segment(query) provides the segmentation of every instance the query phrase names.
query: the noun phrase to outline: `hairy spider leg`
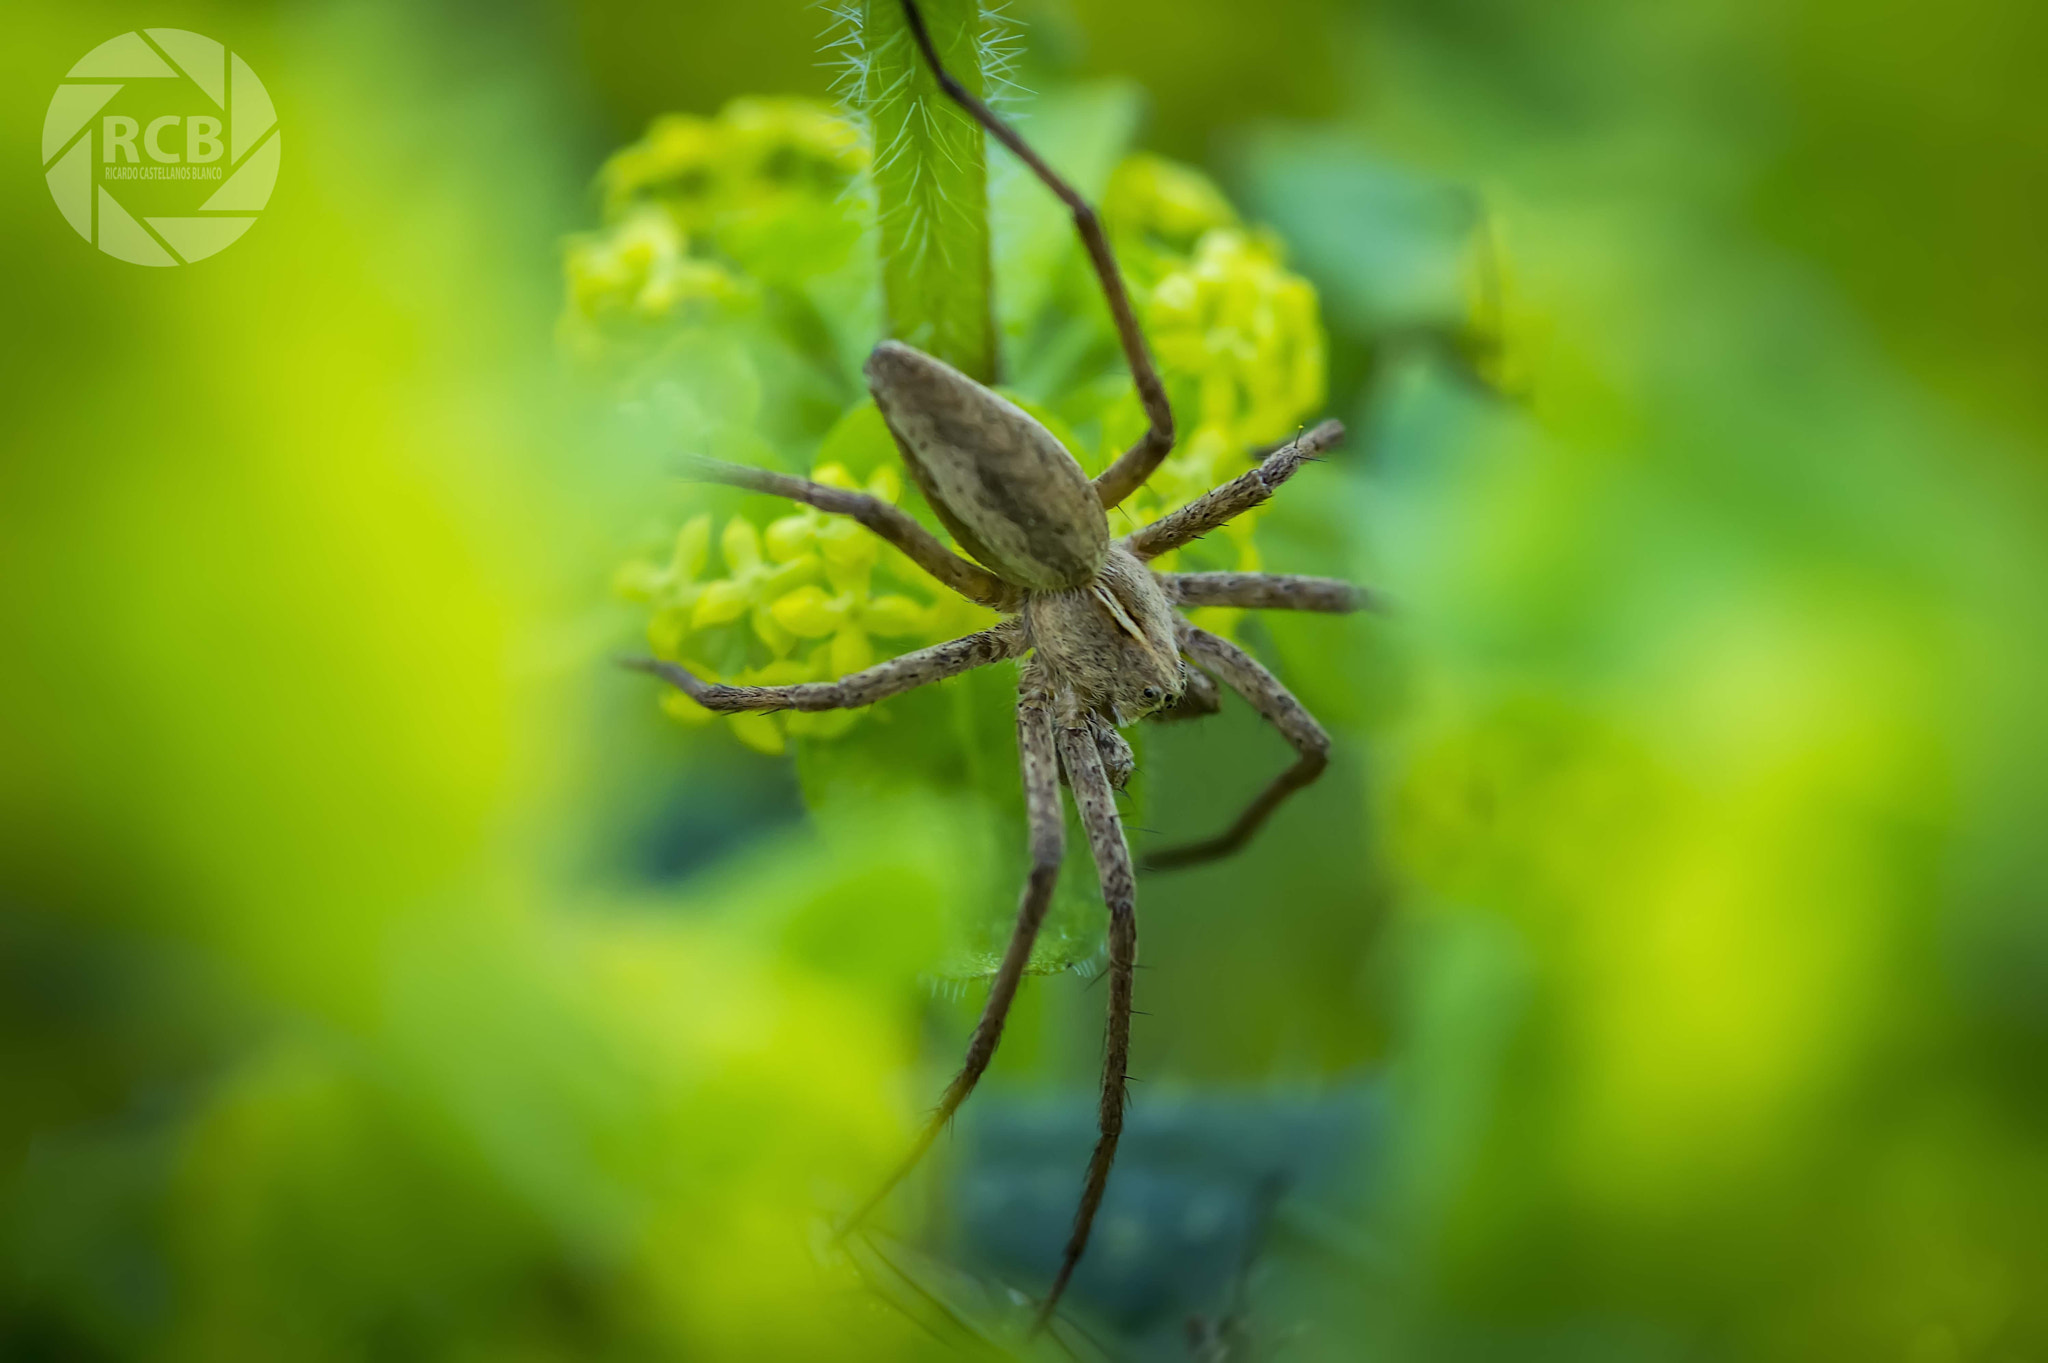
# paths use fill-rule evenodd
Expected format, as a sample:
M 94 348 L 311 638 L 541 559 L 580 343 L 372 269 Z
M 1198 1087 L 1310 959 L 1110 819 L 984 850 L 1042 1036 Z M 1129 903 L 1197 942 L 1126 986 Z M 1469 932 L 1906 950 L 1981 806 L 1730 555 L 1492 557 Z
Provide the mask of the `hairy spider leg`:
M 1050 906 L 1064 853 L 1064 826 L 1059 789 L 1059 764 L 1051 706 L 1053 697 L 1038 668 L 1028 665 L 1020 682 L 1017 706 L 1018 739 L 1029 826 L 1030 868 L 1010 942 L 1000 963 L 961 1068 L 905 1158 L 889 1176 L 843 1224 L 842 1236 L 857 1227 L 919 1163 L 938 1135 L 976 1087 L 994 1055 L 1041 926 Z
M 1182 607 L 1221 607 L 1292 610 L 1322 613 L 1349 613 L 1377 606 L 1374 594 L 1343 580 L 1302 575 L 1247 572 L 1155 573 L 1173 603 Z
M 1150 559 L 1207 534 L 1266 501 L 1306 463 L 1311 462 L 1340 441 L 1345 429 L 1335 420 L 1327 420 L 1266 457 L 1258 466 L 1125 537 L 1124 544 L 1141 559 Z
M 1058 1304 L 1088 1244 L 1093 1223 L 1102 1200 L 1123 1128 L 1137 947 L 1135 884 L 1131 858 L 1111 786 L 1090 729 L 1077 717 L 1059 730 L 1059 748 L 1079 818 L 1087 834 L 1109 918 L 1108 945 L 1109 952 L 1107 1022 L 1098 1119 L 1099 1136 L 1086 1172 L 1082 1194 L 1058 1272 L 1038 1310 L 1032 1331 L 1042 1330 L 1057 1311 Z
M 654 675 L 670 683 L 706 709 L 722 713 L 745 711 L 817 711 L 857 708 L 1017 655 L 1026 645 L 1022 627 L 1014 619 L 977 633 L 905 654 L 834 681 L 773 686 L 735 686 L 705 682 L 676 663 L 653 658 L 620 659 L 622 666 Z
M 1182 652 L 1240 694 L 1289 741 L 1298 754 L 1296 763 L 1272 781 L 1224 832 L 1206 840 L 1147 855 L 1143 864 L 1147 871 L 1175 869 L 1226 856 L 1242 847 L 1288 796 L 1314 782 L 1327 766 L 1331 743 L 1326 732 L 1290 692 L 1263 666 L 1232 643 L 1182 620 L 1176 624 Z
M 850 517 L 898 548 L 941 583 L 967 599 L 998 610 L 1015 611 L 1021 602 L 1021 591 L 980 565 L 958 556 L 902 509 L 868 494 L 841 489 L 784 474 L 699 456 L 688 456 L 682 461 L 682 476 L 692 481 L 718 483 L 779 496 L 831 513 Z

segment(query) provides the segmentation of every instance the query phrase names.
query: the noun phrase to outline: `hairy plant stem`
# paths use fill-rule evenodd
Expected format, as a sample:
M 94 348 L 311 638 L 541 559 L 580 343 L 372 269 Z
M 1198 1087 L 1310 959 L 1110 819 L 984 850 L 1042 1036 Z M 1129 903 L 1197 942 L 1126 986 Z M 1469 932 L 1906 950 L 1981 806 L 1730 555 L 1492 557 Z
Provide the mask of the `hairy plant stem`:
M 861 0 L 860 37 L 864 70 L 860 98 L 872 133 L 886 323 L 889 335 L 941 359 L 982 383 L 994 383 L 997 373 L 986 163 L 982 129 L 941 91 L 916 49 L 899 0 Z M 955 77 L 977 94 L 984 94 L 987 19 L 978 0 L 922 0 L 921 10 L 942 59 Z

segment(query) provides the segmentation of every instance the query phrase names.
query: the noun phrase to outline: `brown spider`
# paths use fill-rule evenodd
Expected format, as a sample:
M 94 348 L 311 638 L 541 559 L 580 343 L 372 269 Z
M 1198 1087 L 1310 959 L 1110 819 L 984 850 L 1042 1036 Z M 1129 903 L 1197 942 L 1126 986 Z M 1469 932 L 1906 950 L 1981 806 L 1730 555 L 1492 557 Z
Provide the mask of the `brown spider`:
M 1213 714 L 1221 704 L 1213 676 L 1239 692 L 1299 754 L 1225 832 L 1147 857 L 1145 870 L 1185 866 L 1235 852 L 1286 797 L 1322 774 L 1331 744 L 1324 730 L 1267 670 L 1237 646 L 1180 618 L 1176 606 L 1223 606 L 1349 612 L 1366 605 L 1365 593 L 1339 580 L 1264 573 L 1159 573 L 1145 562 L 1211 531 L 1270 498 L 1283 482 L 1341 438 L 1342 426 L 1329 420 L 1264 458 L 1258 467 L 1118 541 L 1111 538 L 1106 513 L 1143 484 L 1174 445 L 1172 413 L 1096 214 L 1012 129 L 944 70 L 913 0 L 903 0 L 909 26 L 941 89 L 1026 164 L 1068 207 L 1104 291 L 1150 425 L 1144 435 L 1092 483 L 1056 437 L 1018 407 L 949 366 L 894 340 L 876 346 L 864 373 L 911 476 L 970 561 L 955 554 L 905 512 L 877 498 L 759 469 L 696 457 L 685 475 L 780 496 L 859 521 L 962 596 L 1009 616 L 991 629 L 911 653 L 831 682 L 764 687 L 709 684 L 666 660 L 629 659 L 713 711 L 852 709 L 995 662 L 1025 656 L 1018 690 L 1018 734 L 1029 821 L 1031 866 L 1015 926 L 962 1066 L 904 1162 L 847 1223 L 855 1226 L 911 1171 L 987 1069 L 1050 902 L 1065 847 L 1059 784 L 1065 779 L 1090 843 L 1109 917 L 1109 1002 L 1099 1130 L 1069 1242 L 1033 1329 L 1049 1320 L 1088 1242 L 1122 1129 L 1136 949 L 1135 890 L 1131 858 L 1113 796 L 1133 770 L 1132 750 L 1116 730 L 1144 719 Z

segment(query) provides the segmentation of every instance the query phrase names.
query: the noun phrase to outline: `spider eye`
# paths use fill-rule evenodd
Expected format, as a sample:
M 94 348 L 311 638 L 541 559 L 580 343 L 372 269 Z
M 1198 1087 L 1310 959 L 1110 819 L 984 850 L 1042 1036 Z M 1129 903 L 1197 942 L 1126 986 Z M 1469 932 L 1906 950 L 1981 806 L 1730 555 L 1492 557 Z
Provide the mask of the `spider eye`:
M 1148 686 L 1141 691 L 1142 698 L 1146 701 L 1155 703 L 1161 699 L 1163 694 L 1158 687 Z

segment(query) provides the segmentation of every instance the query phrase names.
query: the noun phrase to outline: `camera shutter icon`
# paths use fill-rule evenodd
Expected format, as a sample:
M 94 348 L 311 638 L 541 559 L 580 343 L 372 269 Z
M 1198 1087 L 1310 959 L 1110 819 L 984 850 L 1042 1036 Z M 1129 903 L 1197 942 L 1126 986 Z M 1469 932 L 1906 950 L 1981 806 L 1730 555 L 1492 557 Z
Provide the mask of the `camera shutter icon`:
M 114 258 L 141 265 L 172 266 L 210 257 L 243 236 L 272 196 L 279 168 L 281 143 L 273 101 L 248 64 L 215 40 L 185 30 L 160 28 L 125 33 L 96 47 L 73 66 L 52 97 L 43 126 L 42 155 L 47 184 L 61 214 L 80 236 Z M 148 178 L 191 179 L 213 191 L 188 212 L 137 217 L 115 193 L 128 166 L 128 184 Z M 209 113 L 167 112 L 152 118 L 101 113 L 126 88 L 142 81 L 150 103 L 204 107 Z M 219 168 L 194 174 L 192 167 Z

